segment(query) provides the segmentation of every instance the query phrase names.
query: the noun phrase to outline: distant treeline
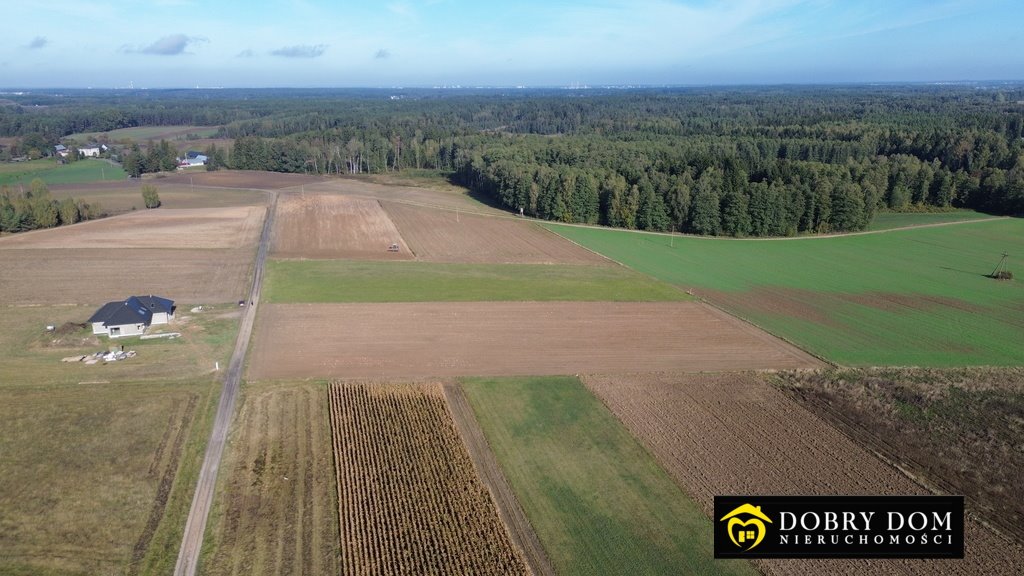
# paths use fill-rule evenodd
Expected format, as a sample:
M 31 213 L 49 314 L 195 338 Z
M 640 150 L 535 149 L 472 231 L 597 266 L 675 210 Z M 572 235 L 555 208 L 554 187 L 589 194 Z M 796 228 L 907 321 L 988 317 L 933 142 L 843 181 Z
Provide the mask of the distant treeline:
M 236 139 L 231 155 L 214 149 L 210 167 L 332 174 L 376 173 L 414 169 L 438 170 L 509 209 L 551 220 L 692 233 L 766 236 L 863 229 L 878 210 L 931 210 L 964 207 L 1005 214 L 1024 214 L 1024 86 L 984 87 L 972 86 L 794 87 L 716 89 L 552 91 L 403 92 L 252 91 L 203 100 L 188 91 L 163 96 L 170 102 L 158 111 L 169 123 L 223 124 L 219 136 Z M 155 93 L 148 102 L 130 101 L 120 106 L 139 116 L 164 101 Z M 158 155 L 141 163 L 141 172 L 165 168 Z M 191 109 L 205 110 L 211 116 L 185 118 Z M 4 131 L 6 112 L 0 112 L 0 131 Z
M 46 185 L 41 179 L 34 179 L 27 189 L 15 188 L 5 185 L 0 188 L 0 232 L 8 233 L 19 232 L 42 228 L 48 228 L 96 218 L 102 216 L 99 204 L 91 204 L 68 197 L 59 201 L 52 198 Z

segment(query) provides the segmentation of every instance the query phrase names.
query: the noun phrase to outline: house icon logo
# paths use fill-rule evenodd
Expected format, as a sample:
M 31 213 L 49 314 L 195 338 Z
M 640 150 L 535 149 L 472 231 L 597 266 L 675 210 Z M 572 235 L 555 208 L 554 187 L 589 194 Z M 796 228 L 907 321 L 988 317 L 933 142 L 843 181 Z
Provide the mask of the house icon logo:
M 728 520 L 726 528 L 730 539 L 734 545 L 746 551 L 751 550 L 760 544 L 766 535 L 766 530 L 765 522 L 772 523 L 771 519 L 761 511 L 761 507 L 745 503 L 719 519 L 720 523 Z

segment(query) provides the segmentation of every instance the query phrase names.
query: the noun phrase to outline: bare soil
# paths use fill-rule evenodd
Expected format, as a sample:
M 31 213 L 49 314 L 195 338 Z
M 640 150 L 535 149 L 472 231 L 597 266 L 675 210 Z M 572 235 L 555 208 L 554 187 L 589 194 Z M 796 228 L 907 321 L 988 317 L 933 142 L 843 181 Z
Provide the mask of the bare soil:
M 338 193 L 373 198 L 384 201 L 404 203 L 424 207 L 440 208 L 470 212 L 509 216 L 510 212 L 492 208 L 473 199 L 465 189 L 453 186 L 418 186 L 381 175 L 373 175 L 368 177 L 339 177 L 327 178 L 318 183 L 306 186 L 306 192 L 314 191 L 328 193 Z
M 928 494 L 926 489 L 864 449 L 755 374 L 658 374 L 586 376 L 585 382 L 710 516 L 712 512 L 714 494 L 849 495 L 893 494 L 898 495 Z M 765 574 L 1015 574 L 1024 563 L 1024 550 L 968 517 L 966 532 L 966 552 L 964 561 L 892 560 L 775 560 L 756 563 Z
M 809 368 L 822 365 L 817 359 L 712 307 L 696 302 L 629 303 L 539 302 L 486 302 L 478 303 L 312 304 L 267 304 L 258 321 L 247 377 L 255 379 L 306 378 L 360 378 L 477 375 L 481 376 L 567 374 L 587 372 L 616 373 L 646 370 L 706 371 Z
M 50 248 L 46 249 L 0 249 L 0 305 L 23 305 L 100 304 L 135 294 L 158 294 L 183 303 L 222 303 L 242 299 L 247 292 L 246 282 L 251 269 L 255 249 L 139 249 L 115 250 Z
M 383 206 L 396 224 L 418 260 L 442 262 L 491 263 L 573 264 L 612 264 L 608 260 L 532 223 L 515 219 L 486 217 L 445 210 L 432 209 L 402 203 L 384 202 Z
M 135 248 L 242 248 L 254 246 L 259 236 L 266 211 L 262 206 L 245 206 L 241 207 L 192 209 L 158 209 L 137 211 L 118 216 L 66 226 L 17 234 L 0 239 L 0 250 L 20 248 L 43 249 L 91 249 L 110 250 L 110 258 L 117 259 L 124 249 Z
M 293 258 L 403 260 L 412 259 L 412 255 L 397 229 L 377 200 L 372 199 L 319 193 L 286 193 L 279 198 L 270 254 L 276 257 Z M 388 247 L 393 243 L 399 246 L 399 252 L 389 252 Z
M 519 551 L 512 544 L 486 487 L 478 478 L 468 452 L 463 445 L 438 383 L 406 384 L 346 382 L 330 385 L 330 402 L 342 548 L 341 561 L 347 574 L 529 574 Z

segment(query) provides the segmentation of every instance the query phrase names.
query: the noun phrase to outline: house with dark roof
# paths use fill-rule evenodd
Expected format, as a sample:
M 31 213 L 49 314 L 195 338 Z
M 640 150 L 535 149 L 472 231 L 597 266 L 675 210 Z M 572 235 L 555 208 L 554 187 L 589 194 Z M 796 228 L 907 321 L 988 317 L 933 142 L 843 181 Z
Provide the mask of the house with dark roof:
M 87 321 L 92 324 L 93 333 L 99 335 L 107 335 L 112 338 L 142 335 L 150 325 L 166 324 L 172 321 L 175 308 L 172 300 L 156 296 L 132 296 L 122 301 L 108 302 L 99 309 Z

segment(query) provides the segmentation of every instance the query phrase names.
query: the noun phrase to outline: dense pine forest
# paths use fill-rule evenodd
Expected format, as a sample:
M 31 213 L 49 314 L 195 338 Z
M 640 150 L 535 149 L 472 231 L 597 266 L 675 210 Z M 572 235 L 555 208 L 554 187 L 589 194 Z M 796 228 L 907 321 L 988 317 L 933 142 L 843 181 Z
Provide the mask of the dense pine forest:
M 379 173 L 414 169 L 438 171 L 512 211 L 551 220 L 710 235 L 775 236 L 865 229 L 877 211 L 942 210 L 962 206 L 998 214 L 1024 214 L 1024 85 L 1002 85 L 697 88 L 617 90 L 245 90 L 71 91 L 61 94 L 7 94 L 0 102 L 0 136 L 14 137 L 14 146 L 54 142 L 69 134 L 147 125 L 220 126 L 219 137 L 234 140 L 232 150 L 208 149 L 209 167 L 331 174 Z M 131 174 L 168 169 L 167 144 L 126 150 L 123 163 Z

